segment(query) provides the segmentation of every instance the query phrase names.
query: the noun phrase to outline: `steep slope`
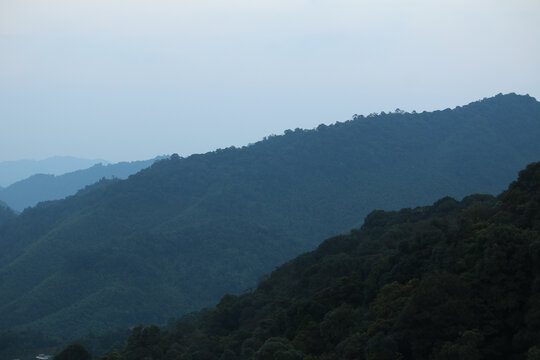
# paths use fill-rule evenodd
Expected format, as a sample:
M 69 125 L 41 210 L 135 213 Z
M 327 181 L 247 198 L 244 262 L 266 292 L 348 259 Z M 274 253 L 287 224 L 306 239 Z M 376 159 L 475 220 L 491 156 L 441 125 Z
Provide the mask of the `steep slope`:
M 0 272 L 0 324 L 5 329 L 34 328 L 61 335 L 80 335 L 90 330 L 98 332 L 111 327 L 132 325 L 142 322 L 162 322 L 170 316 L 212 304 L 225 292 L 241 292 L 256 282 L 259 276 L 302 251 L 310 250 L 325 238 L 360 225 L 364 216 L 374 208 L 393 209 L 429 202 L 446 195 L 459 198 L 469 193 L 501 191 L 519 169 L 540 157 L 540 104 L 531 97 L 511 94 L 498 96 L 451 110 L 417 114 L 396 113 L 365 117 L 309 131 L 287 131 L 284 136 L 273 136 L 249 147 L 220 150 L 208 154 L 162 160 L 124 181 L 103 182 L 65 200 L 43 203 L 24 212 L 0 231 Z
M 84 159 L 67 156 L 56 156 L 41 160 L 33 160 L 27 159 L 23 160 L 7 161 L 0 162 L 0 186 L 5 187 L 38 173 L 42 173 L 60 175 L 65 173 L 87 168 L 99 163 L 108 163 L 104 160 L 100 159 Z
M 124 162 L 105 165 L 97 164 L 89 168 L 68 173 L 61 175 L 41 174 L 37 174 L 13 184 L 4 189 L 0 189 L 0 199 L 17 211 L 21 211 L 30 206 L 34 206 L 39 202 L 51 200 L 61 199 L 74 194 L 79 190 L 103 178 L 112 178 L 125 179 L 129 176 L 149 166 L 154 162 L 165 157 L 160 157 L 144 161 Z
M 459 202 L 447 196 L 430 206 L 392 212 L 374 211 L 367 217 L 363 226 L 347 235 L 337 236 L 325 241 L 314 251 L 300 256 L 277 269 L 251 293 L 239 296 L 225 295 L 214 309 L 190 315 L 191 321 L 183 321 L 163 329 L 153 326 L 134 329 L 123 352 L 106 354 L 102 359 L 133 360 L 148 357 L 154 359 L 290 359 L 328 359 L 536 359 L 540 351 L 540 287 L 540 163 L 533 163 L 520 173 L 519 179 L 497 198 L 487 195 L 471 195 Z

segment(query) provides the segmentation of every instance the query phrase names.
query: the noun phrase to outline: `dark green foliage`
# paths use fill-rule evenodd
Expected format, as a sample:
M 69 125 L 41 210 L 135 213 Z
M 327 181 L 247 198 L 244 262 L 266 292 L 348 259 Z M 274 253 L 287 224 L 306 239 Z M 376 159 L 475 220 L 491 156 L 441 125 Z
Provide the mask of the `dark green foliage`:
M 19 330 L 30 328 L 65 337 L 78 337 L 142 323 L 164 324 L 169 318 L 215 304 L 224 293 L 241 294 L 278 265 L 304 251 L 313 250 L 324 238 L 358 227 L 371 209 L 394 209 L 430 202 L 447 195 L 457 198 L 476 192 L 499 193 L 513 178 L 516 171 L 540 156 L 540 103 L 529 96 L 501 95 L 452 110 L 415 114 L 401 112 L 364 117 L 307 131 L 295 130 L 240 149 L 230 148 L 186 158 L 175 156 L 161 161 L 123 181 L 106 179 L 64 200 L 43 202 L 0 227 L 0 329 Z M 427 209 L 413 209 L 398 213 L 373 212 L 367 219 L 365 229 L 323 244 L 319 251 L 302 257 L 286 268 L 294 274 L 294 282 L 286 281 L 291 290 L 303 295 L 318 294 L 316 299 L 284 307 L 269 318 L 248 343 L 239 334 L 232 351 L 239 355 L 256 352 L 268 337 L 281 337 L 283 327 L 291 344 L 302 344 L 301 352 L 323 353 L 338 340 L 315 327 L 334 306 L 348 305 L 356 309 L 374 300 L 382 285 L 395 281 L 402 284 L 439 268 L 441 274 L 458 272 L 476 265 L 478 273 L 495 267 L 489 262 L 500 258 L 496 246 L 512 246 L 487 237 L 482 245 L 473 246 L 460 263 L 454 263 L 445 251 L 454 251 L 457 257 L 463 249 L 444 250 L 439 237 L 444 234 L 444 244 L 454 244 L 491 211 L 488 198 L 469 199 L 467 205 L 446 197 L 435 205 L 429 222 Z M 242 296 L 224 303 L 219 317 L 205 323 L 204 333 L 219 337 L 237 327 L 249 329 L 263 315 L 260 302 L 247 303 Z M 499 214 L 516 227 L 538 222 L 532 210 L 509 208 Z M 483 292 L 499 296 L 503 302 L 515 306 L 511 294 L 497 293 L 497 285 L 508 278 L 502 276 Z M 287 302 L 289 293 L 276 292 L 274 281 L 263 281 L 261 289 Z M 466 207 L 473 217 L 451 218 L 455 211 Z M 485 247 L 492 246 L 482 265 L 474 262 Z M 380 239 L 357 247 L 358 238 L 367 236 Z M 204 357 L 208 348 L 192 349 L 190 357 Z M 359 330 L 346 326 L 339 330 L 353 337 Z M 510 323 L 517 321 L 511 307 L 505 315 Z M 421 223 L 422 231 L 410 232 L 414 223 Z M 326 318 L 329 327 L 340 316 Z M 354 316 L 367 316 L 364 309 Z M 448 316 L 441 308 L 441 318 Z
M 34 359 L 36 355 L 40 353 L 51 354 L 57 353 L 73 341 L 69 341 L 56 337 L 52 337 L 40 332 L 31 330 L 25 330 L 23 331 L 14 332 L 4 331 L 0 332 L 0 355 L 2 358 L 13 359 L 19 358 L 24 360 L 29 359 Z M 98 354 L 108 352 L 114 353 L 113 349 L 124 349 L 127 337 L 132 333 L 129 329 L 118 329 L 108 331 L 98 335 L 90 333 L 76 340 L 74 343 L 80 344 L 91 353 Z
M 295 349 L 286 338 L 278 337 L 273 337 L 266 340 L 262 346 L 258 349 L 253 358 L 256 360 L 299 360 L 303 359 L 303 354 Z
M 70 345 L 54 357 L 54 360 L 91 360 L 92 358 L 91 354 L 80 344 L 73 344 Z
M 37 353 L 53 353 L 61 349 L 66 345 L 61 339 L 48 336 L 40 332 L 31 330 L 26 330 L 24 331 L 16 332 L 0 331 L 0 353 L 3 359 L 14 359 L 18 358 L 23 359 L 34 359 Z
M 123 349 L 125 346 L 126 340 L 131 331 L 128 329 L 119 329 L 113 330 L 109 329 L 108 331 L 98 334 L 90 333 L 74 341 L 83 345 L 87 350 L 93 354 L 97 354 L 104 353 L 110 351 L 114 349 Z
M 6 204 L 4 202 L 0 201 L 0 226 L 5 222 L 6 222 L 15 218 L 16 217 L 16 213 Z
M 540 162 L 528 166 L 504 193 L 498 196 L 472 195 L 459 202 L 446 197 L 432 206 L 391 212 L 376 211 L 370 214 L 360 229 L 326 240 L 315 251 L 304 254 L 278 268 L 261 282 L 254 292 L 236 296 L 226 294 L 215 308 L 199 313 L 194 322 L 179 321 L 175 329 L 160 332 L 156 327 L 138 328 L 130 336 L 127 348 L 119 355 L 122 360 L 140 359 L 132 349 L 144 348 L 144 355 L 157 359 L 333 359 L 540 359 L 540 234 L 536 220 L 540 212 Z M 153 335 L 143 337 L 145 330 Z

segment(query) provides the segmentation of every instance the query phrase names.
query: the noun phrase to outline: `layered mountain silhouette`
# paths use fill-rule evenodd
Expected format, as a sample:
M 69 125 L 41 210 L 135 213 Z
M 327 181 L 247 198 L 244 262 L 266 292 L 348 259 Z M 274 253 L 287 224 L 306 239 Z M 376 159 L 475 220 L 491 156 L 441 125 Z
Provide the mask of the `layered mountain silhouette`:
M 375 211 L 368 215 L 363 226 L 347 234 L 333 237 L 325 241 L 314 251 L 303 254 L 281 266 L 260 283 L 256 291 L 238 296 L 226 294 L 215 308 L 190 315 L 177 323 L 171 322 L 165 327 L 135 327 L 122 352 L 102 355 L 103 359 L 137 360 L 142 358 L 163 359 L 287 359 L 291 360 L 314 359 L 534 359 L 540 352 L 538 341 L 540 333 L 540 289 L 537 285 L 540 280 L 540 163 L 536 162 L 520 172 L 519 179 L 497 197 L 486 195 L 470 195 L 459 201 L 446 197 L 429 206 L 403 209 L 398 212 Z
M 106 164 L 107 161 L 100 159 L 86 159 L 69 156 L 55 156 L 40 160 L 33 160 L 29 159 L 0 162 L 0 187 L 6 187 L 18 181 L 22 180 L 39 173 L 58 175 L 78 170 L 87 168 L 100 163 Z
M 540 104 L 533 97 L 508 94 L 486 99 L 453 109 L 413 114 L 400 112 L 363 117 L 311 130 L 286 131 L 283 136 L 272 136 L 249 147 L 221 149 L 210 153 L 182 158 L 176 155 L 158 162 L 125 180 L 103 180 L 64 200 L 45 202 L 27 210 L 0 228 L 0 326 L 5 330 L 37 329 L 63 336 L 76 336 L 120 326 L 125 327 L 141 323 L 163 323 L 167 318 L 214 304 L 225 292 L 240 293 L 253 286 L 262 275 L 301 252 L 315 248 L 323 239 L 361 225 L 365 216 L 374 209 L 394 209 L 432 202 L 444 196 L 459 198 L 471 193 L 498 193 L 511 181 L 519 169 L 540 157 Z
M 6 203 L 13 209 L 19 212 L 30 206 L 34 206 L 39 202 L 44 201 L 61 199 L 74 194 L 79 190 L 86 186 L 94 183 L 102 178 L 113 178 L 124 179 L 140 170 L 149 166 L 155 161 L 165 157 L 158 157 L 150 160 L 127 162 L 123 162 L 112 164 L 104 165 L 100 163 L 89 168 L 75 171 L 60 175 L 44 174 L 36 174 L 26 179 L 14 183 L 7 187 L 0 190 L 0 199 Z

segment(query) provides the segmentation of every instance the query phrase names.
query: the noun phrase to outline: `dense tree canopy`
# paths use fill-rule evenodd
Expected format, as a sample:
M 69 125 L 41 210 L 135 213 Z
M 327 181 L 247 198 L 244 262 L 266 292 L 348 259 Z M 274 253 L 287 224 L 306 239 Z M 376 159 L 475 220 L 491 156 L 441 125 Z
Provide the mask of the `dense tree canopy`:
M 6 204 L 0 201 L 0 225 L 1 225 L 5 222 L 12 219 L 16 216 L 15 212 Z
M 278 265 L 304 251 L 313 250 L 325 238 L 360 226 L 364 217 L 374 209 L 395 209 L 429 203 L 447 195 L 457 198 L 476 192 L 498 193 L 511 181 L 519 169 L 540 157 L 540 103 L 530 97 L 511 94 L 497 96 L 450 110 L 412 114 L 399 112 L 362 117 L 312 130 L 293 130 L 242 148 L 230 148 L 184 158 L 176 156 L 163 160 L 125 180 L 103 180 L 64 200 L 45 202 L 20 214 L 0 227 L 0 330 L 21 331 L 32 329 L 51 335 L 73 338 L 144 323 L 164 324 L 169 318 L 215 304 L 224 293 L 241 294 Z M 331 285 L 329 276 L 344 277 L 342 287 L 362 287 L 362 299 L 377 298 L 380 281 L 375 272 L 385 272 L 392 258 L 370 254 L 371 278 L 361 280 L 367 268 L 358 268 L 355 260 L 339 250 L 338 244 L 355 249 L 352 235 L 322 245 L 322 249 L 338 249 L 323 263 L 314 265 L 302 291 L 308 291 L 314 283 L 323 289 Z M 315 325 L 325 308 L 308 303 L 310 317 L 283 319 L 299 326 L 299 333 L 275 334 L 279 338 L 286 338 L 294 345 L 312 338 L 313 346 L 330 346 L 332 340 L 319 341 Z M 424 269 L 422 259 L 431 255 L 416 249 L 437 234 L 428 232 L 414 241 L 404 242 L 403 249 L 421 256 L 404 258 L 394 278 L 401 284 L 418 277 Z M 367 217 L 366 230 L 387 221 L 388 214 L 376 212 Z M 446 287 L 439 289 L 442 293 L 465 286 L 443 271 Z M 407 232 L 406 226 L 397 226 L 386 234 L 385 241 L 390 243 Z M 445 199 L 436 206 L 439 211 L 461 206 L 455 200 Z M 244 320 L 224 314 L 226 327 L 232 329 Z M 442 220 L 438 226 L 450 236 L 456 224 Z M 342 311 L 327 319 L 328 329 L 332 329 Z M 339 293 L 326 292 L 327 301 L 340 301 Z M 518 208 L 528 221 L 535 221 L 528 209 Z M 343 305 L 355 308 L 357 299 L 347 299 Z M 246 347 L 256 352 L 262 344 L 255 343 Z M 485 232 L 503 233 L 502 229 L 485 228 Z M 484 261 L 499 256 L 495 249 Z M 397 243 L 389 252 L 401 251 Z M 390 316 L 386 326 L 395 324 Z M 442 308 L 441 318 L 449 317 Z M 250 317 L 246 309 L 242 319 Z M 399 325 L 407 319 L 399 317 Z M 357 279 L 350 271 L 356 269 Z
M 80 344 L 73 344 L 70 345 L 53 358 L 56 360 L 91 360 L 92 356 L 85 347 Z
M 373 211 L 361 228 L 325 241 L 314 251 L 302 255 L 278 268 L 251 293 L 224 296 L 215 308 L 200 312 L 163 329 L 154 326 L 135 328 L 122 352 L 103 354 L 100 359 L 136 360 L 141 359 L 313 359 L 537 359 L 540 352 L 540 215 L 540 163 L 534 163 L 521 172 L 518 180 L 499 196 L 479 195 L 468 196 L 461 201 L 445 198 L 430 206 L 391 212 Z

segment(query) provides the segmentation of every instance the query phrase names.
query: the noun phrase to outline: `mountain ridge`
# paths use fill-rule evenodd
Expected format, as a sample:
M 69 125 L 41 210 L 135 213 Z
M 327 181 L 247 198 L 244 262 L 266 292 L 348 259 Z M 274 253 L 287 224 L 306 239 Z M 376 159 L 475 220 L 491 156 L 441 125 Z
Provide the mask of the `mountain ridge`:
M 54 156 L 41 160 L 26 159 L 18 160 L 10 160 L 0 162 L 0 187 L 7 187 L 13 183 L 38 173 L 60 175 L 64 173 L 70 172 L 89 167 L 99 163 L 109 163 L 105 160 L 101 159 L 86 159 L 69 156 Z
M 154 162 L 164 158 L 164 155 L 153 159 L 129 162 L 122 162 L 104 165 L 100 163 L 92 166 L 88 168 L 66 173 L 60 175 L 44 174 L 37 174 L 33 175 L 28 178 L 18 181 L 5 188 L 0 188 L 0 199 L 7 203 L 10 207 L 20 212 L 30 206 L 35 206 L 38 202 L 61 199 L 74 194 L 79 190 L 103 178 L 114 178 L 124 179 L 142 169 L 149 166 Z
M 225 294 L 215 307 L 198 312 L 160 328 L 154 325 L 134 328 L 123 348 L 101 355 L 105 359 L 133 360 L 148 357 L 155 359 L 186 358 L 257 360 L 268 359 L 310 360 L 365 359 L 437 359 L 477 358 L 534 359 L 539 353 L 540 322 L 538 318 L 540 290 L 537 285 L 540 278 L 540 161 L 528 165 L 503 193 L 497 196 L 472 194 L 459 201 L 446 196 L 431 205 L 388 212 L 377 210 L 370 213 L 361 228 L 327 239 L 315 249 L 285 263 L 259 282 L 257 290 L 239 295 Z
M 477 192 L 499 193 L 520 168 L 540 157 L 540 104 L 533 98 L 514 95 L 501 95 L 465 106 L 436 112 L 379 114 L 307 131 L 296 129 L 243 148 L 230 148 L 183 158 L 176 156 L 157 162 L 126 180 L 105 182 L 64 200 L 44 203 L 25 211 L 16 219 L 0 228 L 0 245 L 5 251 L 0 256 L 0 321 L 6 329 L 22 329 L 29 327 L 61 335 L 82 335 L 89 331 L 99 332 L 115 326 L 129 326 L 141 322 L 163 322 L 169 317 L 210 305 L 226 292 L 241 292 L 255 283 L 260 276 L 295 255 L 314 248 L 323 239 L 359 226 L 371 209 L 394 209 L 429 202 L 448 195 L 458 198 Z M 77 280 L 83 278 L 84 288 Z

